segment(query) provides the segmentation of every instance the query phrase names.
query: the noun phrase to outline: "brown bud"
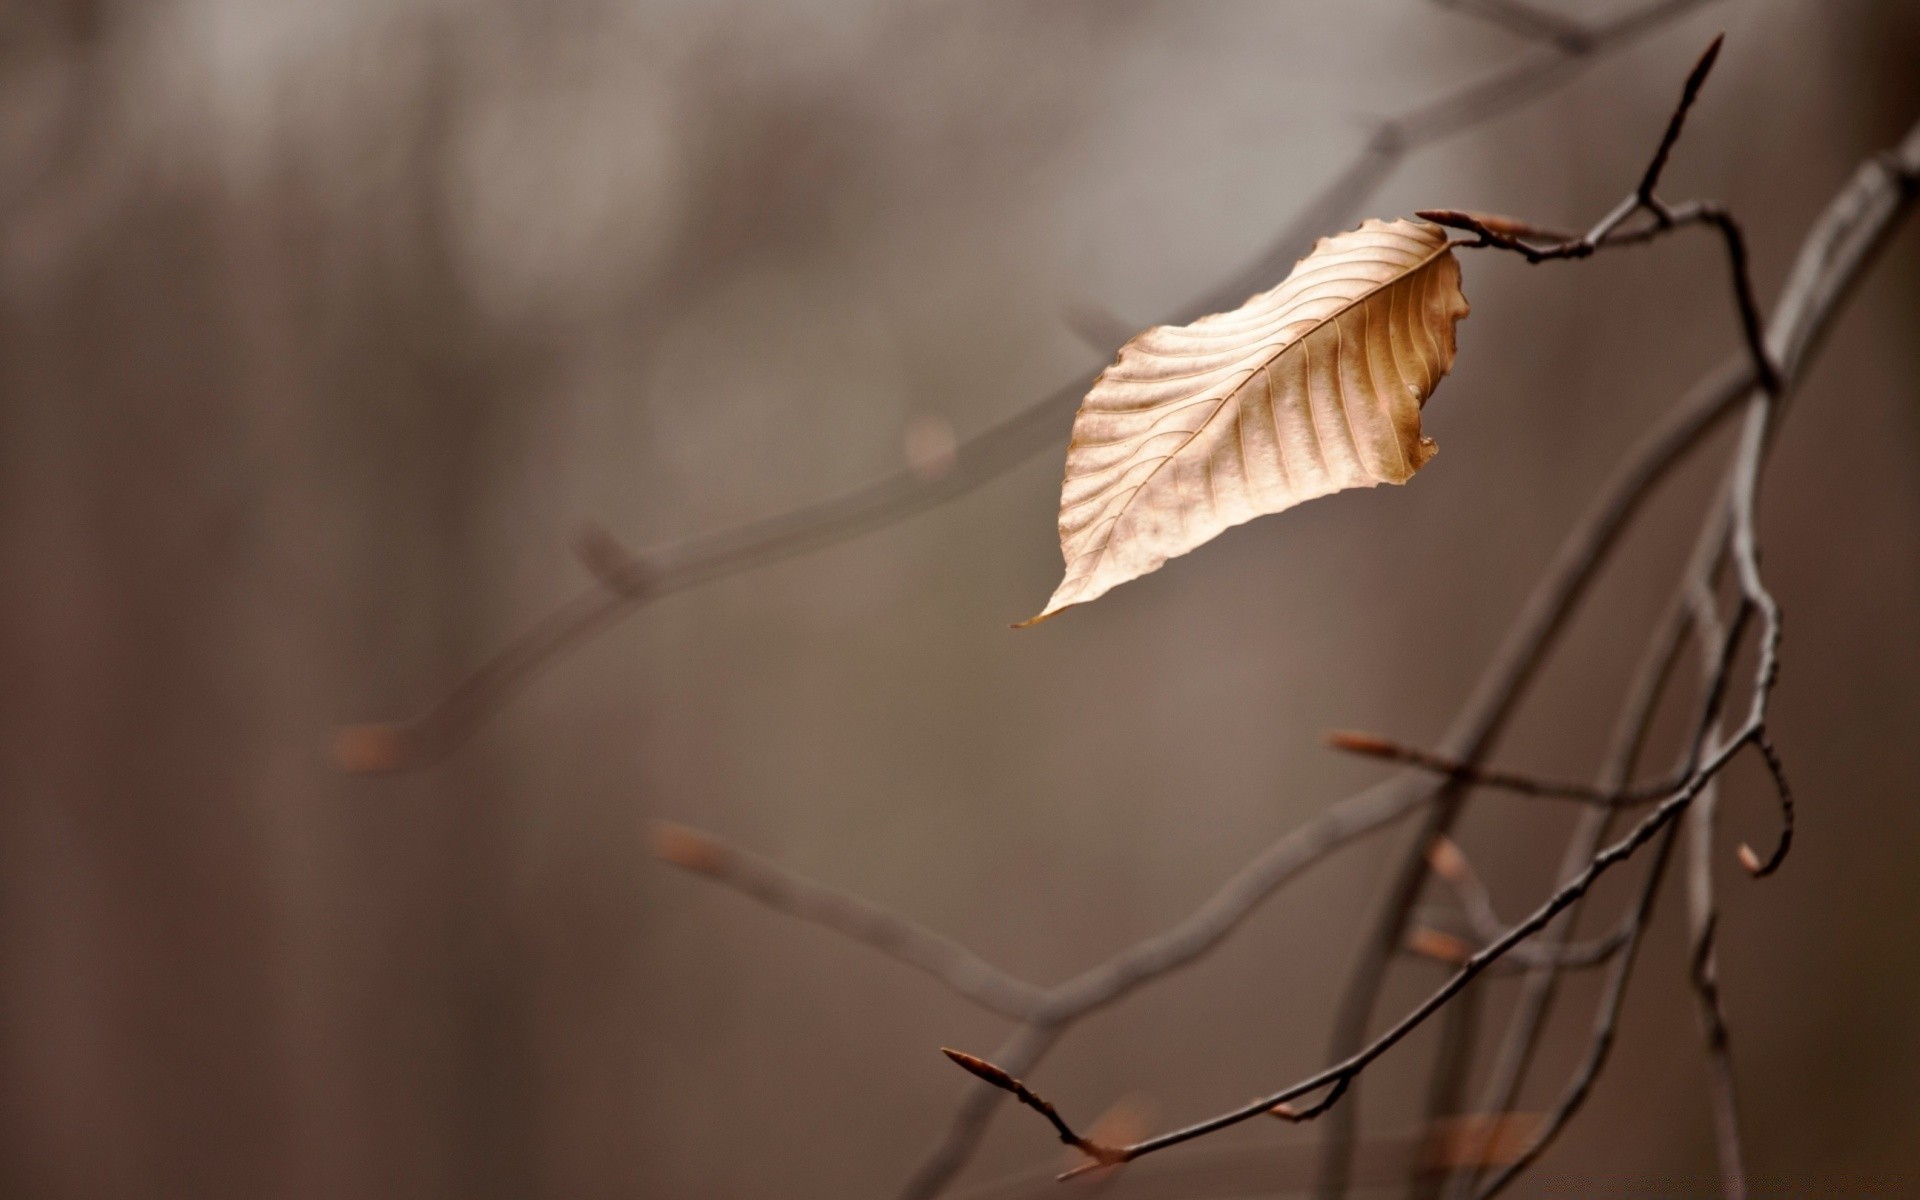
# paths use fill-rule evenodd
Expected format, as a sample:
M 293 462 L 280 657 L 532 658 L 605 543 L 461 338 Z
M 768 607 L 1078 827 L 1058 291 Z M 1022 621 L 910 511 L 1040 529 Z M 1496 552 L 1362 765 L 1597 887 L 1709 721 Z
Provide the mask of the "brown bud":
M 367 724 L 342 727 L 334 732 L 331 741 L 331 751 L 336 764 L 344 771 L 355 774 L 369 774 L 389 772 L 402 768 L 407 758 L 405 738 L 402 730 L 395 726 L 382 724 Z
M 662 860 L 686 870 L 709 875 L 718 874 L 726 866 L 727 850 L 708 835 L 689 827 L 668 822 L 653 822 L 651 838 L 653 853 Z
M 1395 750 L 1393 743 L 1377 735 L 1357 731 L 1335 730 L 1324 734 L 1324 742 L 1332 748 L 1346 752 L 1375 757 L 1391 757 Z
M 1465 962 L 1473 955 L 1473 949 L 1466 941 L 1453 935 L 1429 928 L 1417 928 L 1408 934 L 1405 945 L 1409 951 L 1446 963 L 1457 965 Z
M 958 1065 L 977 1077 L 997 1087 L 1010 1091 L 1017 1091 L 1017 1083 L 1012 1076 L 1000 1068 L 981 1058 L 955 1049 L 943 1047 L 942 1052 Z
M 1435 838 L 1428 849 L 1427 856 L 1430 866 L 1440 877 L 1450 882 L 1458 882 L 1468 876 L 1468 867 L 1464 854 L 1450 838 L 1442 835 Z

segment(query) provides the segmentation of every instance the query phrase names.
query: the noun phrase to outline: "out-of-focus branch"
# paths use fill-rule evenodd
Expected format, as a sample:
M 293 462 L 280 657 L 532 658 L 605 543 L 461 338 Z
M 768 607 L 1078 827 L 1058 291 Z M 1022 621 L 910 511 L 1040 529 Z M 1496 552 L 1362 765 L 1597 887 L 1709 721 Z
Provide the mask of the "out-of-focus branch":
M 1688 815 L 1686 865 L 1691 950 L 1689 975 L 1697 998 L 1703 1037 L 1709 1062 L 1709 1084 L 1716 1148 L 1722 1175 L 1722 1193 L 1730 1200 L 1744 1200 L 1747 1190 L 1737 1099 L 1732 1072 L 1730 1035 L 1720 994 L 1716 947 L 1718 920 L 1712 877 L 1717 789 L 1709 789 Z
M 1570 54 L 1584 53 L 1594 35 L 1582 24 L 1559 15 L 1516 0 L 1432 0 L 1437 6 L 1487 21 L 1521 37 L 1547 44 Z
M 1429 938 L 1418 942 L 1415 935 L 1430 932 L 1418 929 L 1408 940 L 1410 948 L 1424 951 L 1429 957 L 1456 965 L 1463 963 L 1486 944 L 1498 938 L 1511 924 L 1499 918 L 1489 889 L 1452 838 L 1440 837 L 1429 847 L 1429 864 L 1434 875 L 1453 889 L 1466 919 L 1480 945 L 1459 944 L 1449 955 Z M 1625 942 L 1629 932 L 1625 928 L 1590 942 L 1547 945 L 1528 942 L 1514 947 L 1507 960 L 1521 966 L 1550 963 L 1564 969 L 1596 965 L 1609 959 Z
M 654 828 L 654 852 L 661 859 L 750 896 L 768 906 L 825 927 L 919 969 L 984 1008 L 1019 1021 L 1036 1021 L 1046 1013 L 1049 997 L 1046 991 L 993 967 L 961 945 L 881 907 L 792 874 L 703 832 L 680 825 L 659 822 Z
M 1596 1013 L 1587 1052 L 1543 1124 L 1533 1134 L 1524 1148 L 1505 1163 L 1477 1196 L 1490 1197 L 1498 1193 L 1536 1161 L 1580 1107 L 1610 1055 L 1627 986 L 1670 857 L 1678 826 L 1674 825 L 1662 837 L 1630 917 L 1628 939 L 1610 969 Z M 1481 1164 L 1471 1164 L 1457 1178 L 1470 1183 Z
M 1627 691 L 1600 771 L 1600 788 L 1616 787 L 1632 774 L 1642 754 L 1667 687 L 1690 638 L 1701 644 L 1703 661 L 1714 639 L 1698 626 L 1692 601 L 1695 580 L 1704 580 L 1709 587 L 1724 556 L 1726 533 L 1724 519 L 1704 533 L 1689 561 L 1686 579 L 1657 625 Z M 1557 993 L 1561 974 L 1550 960 L 1530 966 L 1509 1020 L 1508 1031 L 1494 1057 L 1481 1103 L 1509 1103 L 1517 1096 L 1538 1044 L 1538 1038 Z M 1607 809 L 1594 809 L 1585 814 L 1570 838 L 1556 878 L 1567 879 L 1601 847 L 1616 814 Z M 1566 947 L 1579 910 L 1578 904 L 1541 935 L 1540 948 L 1549 952 Z M 1479 1172 L 1467 1169 L 1456 1178 L 1451 1197 L 1461 1200 L 1471 1195 Z M 1553 1111 L 1542 1144 L 1553 1137 L 1552 1129 L 1569 1119 L 1579 1103 L 1578 1099 Z M 1588 1058 L 1604 1058 L 1612 1027 L 1609 1017 L 1595 1034 L 1597 1047 Z M 1609 994 L 1624 995 L 1625 974 L 1609 980 Z
M 1030 407 L 962 443 L 942 473 L 905 469 L 850 492 L 740 526 L 645 552 L 627 551 L 605 536 L 595 538 L 597 586 L 571 598 L 512 641 L 417 717 L 402 723 L 347 726 L 334 734 L 333 757 L 346 770 L 366 773 L 415 769 L 433 764 L 462 744 L 477 727 L 541 672 L 646 603 L 686 588 L 850 539 L 967 494 L 1045 447 L 1058 444 L 1066 419 L 1092 382 L 1089 375 L 1054 391 Z M 1180 324 L 1239 303 L 1246 295 L 1270 285 L 1315 237 L 1344 223 L 1409 153 L 1490 120 L 1560 85 L 1584 67 L 1714 0 L 1657 0 L 1610 22 L 1599 24 L 1454 93 L 1382 123 L 1348 165 L 1321 190 L 1262 256 L 1165 323 Z M 610 560 L 621 564 L 612 574 L 598 568 Z

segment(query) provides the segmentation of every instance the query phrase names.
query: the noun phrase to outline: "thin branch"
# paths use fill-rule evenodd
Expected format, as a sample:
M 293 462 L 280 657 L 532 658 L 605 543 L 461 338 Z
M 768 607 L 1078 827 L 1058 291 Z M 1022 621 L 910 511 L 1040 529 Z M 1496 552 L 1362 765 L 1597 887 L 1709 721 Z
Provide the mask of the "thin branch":
M 1544 43 L 1568 54 L 1582 54 L 1588 49 L 1594 35 L 1582 24 L 1559 15 L 1516 0 L 1432 0 L 1437 6 L 1489 22 L 1523 38 Z
M 1724 38 L 1722 33 L 1716 37 L 1697 61 L 1684 82 L 1681 97 L 1653 157 L 1645 171 L 1634 194 L 1642 207 L 1657 204 L 1655 195 L 1658 184 L 1693 106 L 1722 49 Z
M 564 602 L 410 721 L 344 727 L 333 736 L 334 759 L 345 770 L 364 773 L 420 769 L 439 761 L 463 744 L 480 725 L 552 665 L 643 605 L 674 592 L 847 540 L 964 496 L 1062 438 L 1066 420 L 1090 385 L 1091 374 L 1057 389 L 1029 407 L 961 443 L 947 472 L 932 478 L 908 468 L 849 492 L 743 525 L 643 553 L 621 552 L 646 568 L 614 588 L 594 587 Z M 1320 234 L 1347 221 L 1409 153 L 1508 113 L 1564 82 L 1579 70 L 1713 0 L 1656 0 L 1545 56 L 1520 61 L 1494 76 L 1384 123 L 1259 259 L 1164 323 L 1181 324 L 1237 304 L 1249 293 L 1268 287 Z
M 1718 917 L 1713 881 L 1713 856 L 1717 797 L 1710 788 L 1687 816 L 1687 894 L 1692 947 L 1689 976 L 1695 994 L 1709 1068 L 1709 1087 L 1717 1156 L 1721 1170 L 1723 1195 L 1729 1200 L 1743 1200 L 1748 1195 L 1737 1100 L 1732 1073 L 1731 1040 L 1720 991 L 1716 952 Z
M 1667 864 L 1678 826 L 1673 826 L 1662 839 L 1641 889 L 1632 922 L 1632 933 L 1610 972 L 1596 1014 L 1587 1053 L 1545 1121 L 1520 1154 L 1504 1165 L 1476 1196 L 1477 1200 L 1485 1200 L 1499 1193 L 1543 1154 L 1583 1104 L 1611 1052 L 1626 991 Z
M 654 853 L 665 861 L 743 893 L 769 907 L 832 930 L 916 968 L 988 1010 L 1023 1022 L 1041 1019 L 1049 1004 L 1048 992 L 990 965 L 962 945 L 881 907 L 791 873 L 705 833 L 685 826 L 662 822 L 654 825 Z
M 1642 804 L 1673 794 L 1685 782 L 1686 771 L 1651 783 L 1611 789 L 1574 781 L 1549 779 L 1511 771 L 1478 766 L 1463 760 L 1399 743 L 1374 734 L 1349 731 L 1332 731 L 1323 740 L 1333 748 L 1347 753 L 1408 765 L 1430 773 L 1440 775 L 1457 784 L 1505 791 L 1528 797 L 1571 800 L 1601 807 L 1624 807 Z
M 1712 604 L 1700 604 L 1700 596 L 1709 595 L 1724 557 L 1727 534 L 1724 506 L 1718 520 L 1710 520 L 1696 542 L 1676 593 L 1649 641 L 1611 737 L 1600 776 L 1603 786 L 1625 780 L 1638 764 L 1670 680 L 1689 641 L 1700 647 L 1702 691 L 1712 692 L 1707 675 L 1718 667 L 1711 648 L 1727 644 Z M 1510 1102 L 1519 1092 L 1538 1045 L 1539 1036 L 1557 993 L 1560 972 L 1548 963 L 1529 970 L 1482 1096 L 1482 1102 Z M 1614 1025 L 1633 963 L 1616 965 L 1597 1011 L 1587 1057 L 1527 1153 L 1528 1160 L 1542 1152 L 1577 1111 L 1610 1050 Z M 1568 877 L 1598 850 L 1614 817 L 1610 811 L 1589 811 L 1569 840 L 1558 877 Z M 1542 936 L 1547 947 L 1563 945 L 1577 919 L 1578 905 Z M 1480 1172 L 1471 1168 L 1459 1175 L 1450 1196 L 1458 1200 L 1474 1195 Z M 1636 951 L 1640 926 L 1635 916 L 1621 956 L 1630 958 Z
M 1451 959 L 1456 966 L 1502 934 L 1510 925 L 1498 916 L 1490 892 L 1457 844 L 1445 836 L 1436 839 L 1429 851 L 1429 863 L 1434 875 L 1452 887 L 1468 923 L 1481 946 L 1467 947 Z M 1515 947 L 1508 959 L 1518 965 L 1552 964 L 1564 968 L 1598 965 L 1610 958 L 1626 940 L 1627 932 L 1624 928 L 1584 943 L 1544 944 L 1527 943 Z

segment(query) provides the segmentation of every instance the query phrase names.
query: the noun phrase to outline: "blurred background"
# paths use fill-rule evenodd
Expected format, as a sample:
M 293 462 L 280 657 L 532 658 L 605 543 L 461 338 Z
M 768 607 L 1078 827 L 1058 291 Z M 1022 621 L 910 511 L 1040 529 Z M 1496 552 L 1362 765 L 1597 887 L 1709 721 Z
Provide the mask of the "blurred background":
M 1571 519 L 1633 437 L 1737 342 L 1717 247 L 1702 235 L 1556 269 L 1472 256 L 1458 367 L 1425 412 L 1442 454 L 1409 487 L 1342 496 L 1245 527 L 1095 605 L 1018 634 L 1059 577 L 1054 520 L 1067 427 L 1021 467 L 935 512 L 651 605 L 542 678 L 447 761 L 416 774 L 350 778 L 327 755 L 335 725 L 412 714 L 586 579 L 568 544 L 589 516 L 644 547 L 788 508 L 900 468 L 908 440 L 981 430 L 1101 362 L 1064 316 L 1094 306 L 1144 326 L 1251 261 L 1386 117 L 1539 50 L 1502 28 L 1421 0 L 984 0 L 334 0 L 44 0 L 0 9 L 0 1195 L 24 1197 L 857 1197 L 890 1195 L 946 1119 L 964 1082 L 936 1047 L 992 1048 L 1005 1028 L 909 970 L 654 861 L 648 821 L 681 820 L 927 923 L 1038 983 L 1059 980 L 1183 916 L 1260 847 L 1383 772 L 1320 748 L 1329 726 L 1437 738 Z M 1755 1178 L 1766 1194 L 1920 1193 L 1920 879 L 1914 736 L 1920 690 L 1920 237 L 1909 227 L 1870 275 L 1795 404 L 1769 475 L 1763 519 L 1769 575 L 1789 617 L 1776 735 L 1804 802 L 1797 854 L 1764 886 L 1726 871 L 1721 960 Z M 1457 205 L 1584 227 L 1635 181 L 1688 66 L 1717 29 L 1729 42 L 1667 177 L 1667 194 L 1722 199 L 1744 218 L 1769 302 L 1808 224 L 1855 166 L 1920 116 L 1920 7 L 1902 0 L 1724 0 L 1633 43 L 1544 98 L 1408 158 L 1357 217 Z M 1405 832 L 1348 850 L 1279 895 L 1215 956 L 1078 1028 L 1033 1077 L 1071 1115 L 1135 1095 L 1159 1125 L 1199 1117 L 1318 1068 L 1343 979 Z M 1671 886 L 1607 1076 L 1525 1196 L 1601 1175 L 1662 1195 L 1707 1190 L 1713 1167 L 1703 1061 Z M 1643 631 L 1666 598 L 1726 440 L 1670 486 L 1588 605 L 1499 758 L 1558 775 L 1590 773 Z M 1495 797 L 1478 805 L 1461 838 L 1513 913 L 1548 886 L 1572 812 Z M 1002 1114 L 968 1179 L 1057 1164 L 1060 1149 L 1028 1114 Z M 1386 1060 L 1362 1101 L 1375 1128 L 1413 1118 L 1429 1039 Z M 1534 1107 L 1577 1055 L 1594 981 L 1569 986 Z M 1764 781 L 1738 770 L 1724 800 L 1729 842 L 1770 836 Z M 1397 1012 L 1441 976 L 1403 966 L 1380 1012 Z M 1629 3 L 1541 0 L 1563 16 L 1597 21 Z

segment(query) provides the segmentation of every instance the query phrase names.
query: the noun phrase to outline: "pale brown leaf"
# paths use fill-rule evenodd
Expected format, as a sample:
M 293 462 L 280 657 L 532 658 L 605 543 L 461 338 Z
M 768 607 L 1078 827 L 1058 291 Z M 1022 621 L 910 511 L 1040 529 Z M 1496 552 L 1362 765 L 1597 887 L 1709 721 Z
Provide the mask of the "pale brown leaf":
M 1036 622 L 1152 571 L 1234 525 L 1346 488 L 1404 482 L 1434 454 L 1433 443 L 1421 435 L 1420 409 L 1455 358 L 1454 324 L 1469 312 L 1445 230 L 1425 222 L 1369 220 L 1356 230 L 1321 240 L 1280 285 L 1229 313 L 1210 315 L 1186 326 L 1151 328 L 1128 342 L 1082 402 L 1069 448 L 1059 524 L 1066 575 Z

